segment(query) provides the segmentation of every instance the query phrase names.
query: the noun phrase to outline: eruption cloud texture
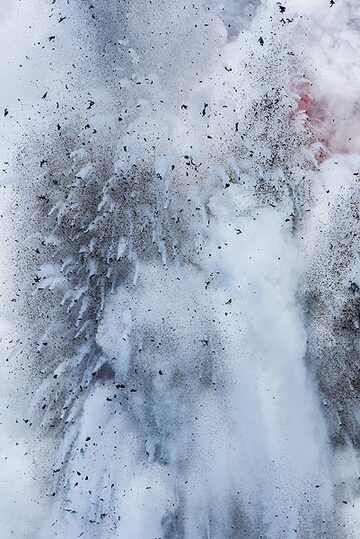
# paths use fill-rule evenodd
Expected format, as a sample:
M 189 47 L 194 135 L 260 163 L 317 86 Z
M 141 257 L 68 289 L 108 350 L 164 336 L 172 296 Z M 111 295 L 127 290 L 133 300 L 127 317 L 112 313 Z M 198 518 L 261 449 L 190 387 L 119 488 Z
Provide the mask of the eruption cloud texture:
M 360 4 L 350 0 L 71 0 L 2 0 L 0 19 L 0 155 L 1 159 L 0 362 L 0 538 L 30 539 L 199 539 L 360 538 L 360 367 L 359 358 L 360 290 L 359 257 L 360 102 Z

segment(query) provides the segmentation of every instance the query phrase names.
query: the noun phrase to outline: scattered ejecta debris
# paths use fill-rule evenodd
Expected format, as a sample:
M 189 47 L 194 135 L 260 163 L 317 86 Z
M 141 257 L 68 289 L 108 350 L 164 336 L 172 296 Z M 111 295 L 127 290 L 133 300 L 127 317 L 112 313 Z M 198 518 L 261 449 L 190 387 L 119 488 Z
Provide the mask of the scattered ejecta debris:
M 358 349 L 360 288 L 358 254 L 360 152 L 358 95 L 360 78 L 360 34 L 356 1 L 304 0 L 122 1 L 23 1 L 1 3 L 2 108 L 0 136 L 2 171 L 0 206 L 1 385 L 0 398 L 0 538 L 250 539 L 309 538 L 350 539 L 360 537 L 359 508 L 360 395 Z

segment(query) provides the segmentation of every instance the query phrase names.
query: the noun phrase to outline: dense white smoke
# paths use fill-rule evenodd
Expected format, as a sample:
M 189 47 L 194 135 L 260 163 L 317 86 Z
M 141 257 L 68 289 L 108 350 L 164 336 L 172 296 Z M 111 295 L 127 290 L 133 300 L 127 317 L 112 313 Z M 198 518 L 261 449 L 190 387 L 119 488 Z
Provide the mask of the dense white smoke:
M 359 278 L 358 253 L 359 107 L 358 103 L 360 10 L 346 1 L 233 1 L 87 1 L 6 0 L 0 16 L 2 196 L 1 333 L 2 352 L 0 528 L 2 537 L 60 537 L 196 539 L 358 536 L 358 381 Z

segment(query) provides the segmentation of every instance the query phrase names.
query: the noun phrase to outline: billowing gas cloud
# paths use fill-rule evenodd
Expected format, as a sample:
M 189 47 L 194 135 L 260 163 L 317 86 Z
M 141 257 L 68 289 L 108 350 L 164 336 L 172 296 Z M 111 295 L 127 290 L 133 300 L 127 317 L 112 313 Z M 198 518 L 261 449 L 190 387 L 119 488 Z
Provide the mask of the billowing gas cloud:
M 357 93 L 360 69 L 356 53 L 360 38 L 358 9 L 349 3 L 290 0 L 284 3 L 269 1 L 180 2 L 171 0 L 99 1 L 32 0 L 25 3 L 7 0 L 1 12 L 1 123 L 2 179 L 1 348 L 2 352 L 0 528 L 4 537 L 63 537 L 195 539 L 306 537 L 358 537 L 360 526 L 358 518 L 358 366 L 359 292 L 358 189 L 360 148 Z

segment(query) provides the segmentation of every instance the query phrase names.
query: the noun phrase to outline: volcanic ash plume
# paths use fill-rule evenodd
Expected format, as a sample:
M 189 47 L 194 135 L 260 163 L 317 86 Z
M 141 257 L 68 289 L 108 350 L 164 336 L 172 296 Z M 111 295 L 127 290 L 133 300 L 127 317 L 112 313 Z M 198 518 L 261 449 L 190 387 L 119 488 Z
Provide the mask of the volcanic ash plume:
M 358 87 L 359 80 L 360 11 L 353 3 L 338 0 L 238 1 L 126 1 L 5 0 L 1 15 L 1 116 L 2 184 L 1 345 L 2 349 L 0 537 L 33 538 L 220 539 L 300 537 L 356 538 L 360 534 L 358 481 L 359 407 L 359 241 L 358 237 L 360 153 Z

